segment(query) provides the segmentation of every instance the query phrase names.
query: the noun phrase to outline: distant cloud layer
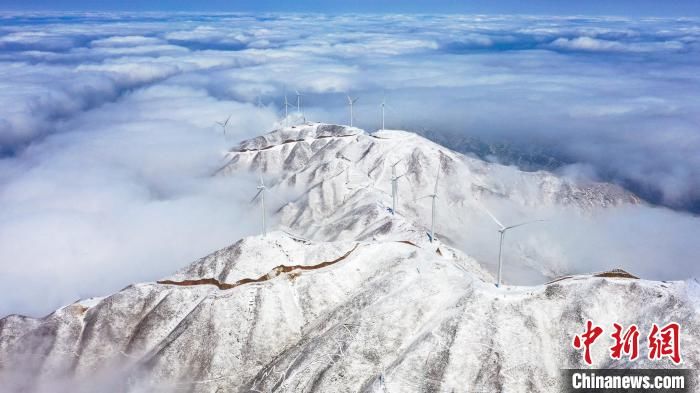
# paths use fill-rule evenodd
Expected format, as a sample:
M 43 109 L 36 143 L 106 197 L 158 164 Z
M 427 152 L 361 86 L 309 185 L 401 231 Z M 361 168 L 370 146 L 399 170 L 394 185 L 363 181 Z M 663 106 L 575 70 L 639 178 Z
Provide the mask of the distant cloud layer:
M 388 99 L 387 126 L 473 136 L 488 140 L 541 145 L 576 164 L 561 170 L 574 175 L 615 180 L 668 207 L 700 210 L 700 21 L 695 19 L 474 16 L 258 15 L 230 14 L 24 14 L 0 13 L 0 253 L 0 314 L 17 311 L 43 312 L 78 297 L 109 292 L 130 281 L 152 279 L 255 229 L 241 223 L 248 209 L 235 209 L 249 197 L 241 187 L 209 179 L 223 152 L 232 141 L 268 131 L 280 117 L 283 92 L 303 91 L 307 117 L 318 121 L 347 122 L 344 93 L 359 95 L 355 116 L 359 125 L 372 130 L 379 125 L 379 103 L 384 95 Z M 233 114 L 229 140 L 225 142 L 214 122 Z M 87 282 L 102 274 L 104 285 Z

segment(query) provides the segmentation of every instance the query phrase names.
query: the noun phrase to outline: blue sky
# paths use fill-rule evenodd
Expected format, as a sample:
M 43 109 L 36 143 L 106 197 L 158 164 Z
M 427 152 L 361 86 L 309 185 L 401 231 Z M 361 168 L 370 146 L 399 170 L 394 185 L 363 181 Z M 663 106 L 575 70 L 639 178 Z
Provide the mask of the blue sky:
M 693 0 L 672 0 L 668 1 L 646 0 L 598 0 L 576 1 L 546 0 L 495 0 L 469 1 L 447 0 L 428 1 L 408 0 L 381 1 L 371 0 L 346 1 L 280 0 L 246 0 L 242 1 L 230 0 L 212 0 L 204 2 L 181 0 L 144 1 L 136 0 L 106 1 L 92 0 L 5 0 L 0 5 L 0 9 L 11 10 L 119 10 L 196 11 L 294 12 L 318 12 L 331 13 L 354 12 L 378 12 L 382 13 L 401 12 L 434 13 L 503 13 L 526 14 L 546 14 L 551 15 L 564 14 L 652 16 L 700 16 L 700 2 Z

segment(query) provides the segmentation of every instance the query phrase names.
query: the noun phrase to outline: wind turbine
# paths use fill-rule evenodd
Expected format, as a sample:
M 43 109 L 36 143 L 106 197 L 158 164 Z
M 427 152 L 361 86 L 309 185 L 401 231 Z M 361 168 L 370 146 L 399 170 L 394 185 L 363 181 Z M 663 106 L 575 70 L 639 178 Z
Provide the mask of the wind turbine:
M 396 165 L 400 163 L 403 160 L 400 160 L 392 165 L 391 186 L 392 184 L 392 215 L 394 215 L 396 210 L 396 204 L 398 196 L 398 180 L 405 175 L 405 173 L 399 176 L 396 175 Z
M 504 226 L 489 210 L 482 206 L 482 208 L 500 228 L 498 231 L 500 235 L 499 245 L 498 264 L 498 269 L 496 287 L 500 287 L 502 274 L 502 247 L 505 235 L 506 232 L 511 229 L 538 222 L 542 222 L 546 220 L 534 220 L 508 226 Z
M 434 239 L 434 227 L 435 221 L 436 201 L 437 197 L 438 199 L 437 191 L 439 179 L 440 172 L 440 168 L 438 165 L 438 170 L 434 188 L 433 194 L 427 195 L 423 197 L 419 198 L 420 199 L 428 198 L 432 198 L 432 210 L 431 215 L 432 213 L 431 227 L 429 236 L 430 238 L 430 242 L 432 243 Z
M 303 108 L 302 101 L 303 94 L 301 93 L 297 90 L 295 90 L 297 98 L 297 110 L 298 114 L 302 115 L 302 118 L 305 123 L 305 117 L 303 112 Z
M 385 128 L 385 114 L 386 100 L 384 96 L 381 103 L 381 113 L 382 125 L 381 130 L 384 130 Z
M 348 95 L 347 94 L 347 98 L 350 110 L 350 125 L 352 128 L 353 124 L 353 106 L 355 102 L 359 99 L 359 97 L 355 97 L 354 99 Z
M 432 218 L 431 223 L 430 242 L 432 243 L 434 240 L 434 229 L 435 219 L 436 201 L 437 197 L 438 199 L 437 191 L 440 172 L 440 164 L 438 164 L 438 169 L 435 183 L 434 192 L 430 197 L 432 198 Z
M 284 98 L 284 102 L 285 120 L 285 126 L 288 126 L 288 108 L 291 106 L 293 106 L 289 103 L 287 95 L 285 90 Z
M 215 123 L 222 127 L 224 136 L 226 135 L 226 129 L 232 115 L 229 115 L 225 121 L 221 122 L 218 121 Z
M 253 198 L 250 202 L 253 202 L 260 197 L 261 204 L 262 222 L 262 236 L 266 236 L 266 222 L 265 199 L 265 193 L 266 187 L 263 180 L 262 175 L 260 175 L 260 182 L 258 186 L 257 185 L 258 192 Z

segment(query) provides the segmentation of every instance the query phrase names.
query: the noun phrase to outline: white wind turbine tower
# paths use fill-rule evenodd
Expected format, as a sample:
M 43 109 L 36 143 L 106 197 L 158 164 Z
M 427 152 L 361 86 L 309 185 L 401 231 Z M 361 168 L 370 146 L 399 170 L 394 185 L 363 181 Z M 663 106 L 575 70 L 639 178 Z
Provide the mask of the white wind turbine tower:
M 396 206 L 398 195 L 398 180 L 405 175 L 405 173 L 399 176 L 396 175 L 396 165 L 400 163 L 403 160 L 400 160 L 395 163 L 392 166 L 391 182 L 392 188 L 392 215 L 394 215 L 396 211 Z
M 222 127 L 224 137 L 225 136 L 226 136 L 227 127 L 232 116 L 233 115 L 229 115 L 226 120 L 221 122 L 218 121 L 215 123 Z
M 495 286 L 500 287 L 502 274 L 502 247 L 505 235 L 508 230 L 522 226 L 538 222 L 542 222 L 546 220 L 534 220 L 508 226 L 504 226 L 489 210 L 482 206 L 482 208 L 500 228 L 498 231 L 500 235 L 499 245 L 498 264 L 497 281 Z
M 253 202 L 260 197 L 261 204 L 262 222 L 262 236 L 266 236 L 266 221 L 265 198 L 265 193 L 266 187 L 264 183 L 262 175 L 260 175 L 260 182 L 258 186 L 257 185 L 258 192 L 253 198 L 250 202 Z
M 347 98 L 350 111 L 350 125 L 352 128 L 353 124 L 353 106 L 355 102 L 359 99 L 359 97 L 355 97 L 354 99 L 348 95 L 347 94 Z

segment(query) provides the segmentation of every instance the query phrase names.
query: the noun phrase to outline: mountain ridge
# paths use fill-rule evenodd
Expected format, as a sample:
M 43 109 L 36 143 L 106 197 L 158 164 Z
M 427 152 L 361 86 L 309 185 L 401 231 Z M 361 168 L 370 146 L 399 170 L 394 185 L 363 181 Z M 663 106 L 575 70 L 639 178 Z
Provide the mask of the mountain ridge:
M 276 228 L 265 235 L 249 236 L 196 261 L 159 281 L 133 284 L 107 297 L 77 301 L 40 319 L 11 315 L 0 320 L 0 383 L 11 391 L 64 392 L 103 391 L 106 386 L 116 392 L 253 392 L 524 391 L 547 392 L 561 389 L 560 369 L 583 367 L 582 357 L 571 346 L 571 333 L 582 331 L 587 318 L 601 325 L 678 321 L 682 326 L 684 368 L 700 366 L 700 325 L 695 317 L 700 307 L 700 284 L 695 280 L 667 282 L 642 280 L 620 274 L 567 276 L 556 282 L 532 286 L 494 286 L 494 277 L 483 264 L 458 247 L 460 236 L 482 205 L 473 200 L 494 194 L 518 206 L 556 203 L 587 215 L 588 210 L 639 202 L 632 196 L 602 187 L 584 188 L 548 173 L 520 174 L 517 170 L 465 157 L 406 132 L 382 131 L 368 134 L 358 129 L 312 123 L 283 129 L 242 143 L 227 154 L 228 161 L 216 176 L 252 172 L 266 179 L 268 195 L 285 194 L 269 211 Z M 594 367 L 669 367 L 665 362 L 611 360 L 604 345 L 593 347 Z M 436 240 L 427 236 L 430 209 L 423 196 L 433 188 L 438 167 L 442 175 Z M 406 173 L 396 211 L 390 211 L 389 168 L 402 156 L 406 161 L 400 173 Z M 473 193 L 477 184 L 488 191 Z

